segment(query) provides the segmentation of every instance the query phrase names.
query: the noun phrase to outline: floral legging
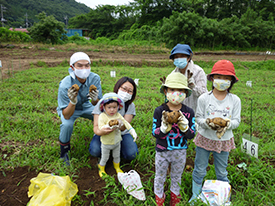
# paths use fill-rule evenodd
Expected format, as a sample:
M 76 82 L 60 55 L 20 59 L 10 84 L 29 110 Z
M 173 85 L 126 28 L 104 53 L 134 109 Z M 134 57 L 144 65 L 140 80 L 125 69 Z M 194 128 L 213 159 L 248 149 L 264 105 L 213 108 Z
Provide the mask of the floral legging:
M 156 152 L 155 159 L 155 167 L 156 173 L 155 171 L 154 188 L 154 192 L 158 197 L 162 198 L 164 193 L 164 183 L 166 179 L 167 172 L 170 162 L 171 164 L 171 170 L 170 174 L 171 178 L 171 184 L 170 189 L 174 194 L 179 195 L 180 193 L 181 177 L 185 166 L 186 160 L 186 149 L 179 149 L 181 150 L 176 150 L 160 152 Z

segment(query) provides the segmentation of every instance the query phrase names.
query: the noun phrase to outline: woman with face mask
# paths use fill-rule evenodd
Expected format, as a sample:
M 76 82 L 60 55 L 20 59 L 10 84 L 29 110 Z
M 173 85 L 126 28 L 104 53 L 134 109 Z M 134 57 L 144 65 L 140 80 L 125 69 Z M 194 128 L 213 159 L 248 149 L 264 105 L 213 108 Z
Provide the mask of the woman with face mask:
M 169 57 L 173 62 L 176 67 L 172 72 L 179 72 L 186 76 L 187 78 L 188 83 L 188 87 L 192 90 L 192 93 L 190 97 L 185 99 L 183 103 L 189 107 L 191 107 L 196 113 L 197 104 L 197 100 L 199 96 L 207 91 L 206 75 L 203 69 L 199 66 L 195 64 L 192 60 L 193 53 L 189 45 L 185 44 L 178 44 L 171 50 L 171 54 Z M 164 84 L 164 79 L 161 79 Z
M 125 105 L 124 109 L 119 110 L 119 113 L 123 116 L 125 120 L 131 123 L 135 115 L 136 115 L 135 106 L 133 102 L 136 96 L 137 88 L 136 90 L 136 85 L 133 79 L 128 77 L 123 77 L 118 80 L 114 87 L 114 92 L 117 93 L 120 98 L 124 101 Z M 101 157 L 101 147 L 100 136 L 108 134 L 113 131 L 109 128 L 105 128 L 100 130 L 98 128 L 98 117 L 101 112 L 98 104 L 93 111 L 94 119 L 94 135 L 89 147 L 89 151 L 91 155 L 97 157 Z M 120 127 L 122 137 L 121 146 L 121 157 L 124 159 L 129 161 L 135 159 L 138 153 L 137 143 L 133 141 L 133 138 L 123 124 Z

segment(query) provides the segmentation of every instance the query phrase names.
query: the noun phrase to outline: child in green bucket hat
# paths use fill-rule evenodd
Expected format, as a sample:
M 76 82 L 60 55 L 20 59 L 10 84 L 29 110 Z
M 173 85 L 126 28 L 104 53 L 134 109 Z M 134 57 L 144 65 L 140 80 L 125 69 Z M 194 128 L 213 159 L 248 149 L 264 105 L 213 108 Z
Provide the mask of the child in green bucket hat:
M 186 160 L 187 140 L 195 137 L 195 123 L 194 110 L 182 103 L 185 98 L 191 96 L 192 90 L 187 85 L 187 78 L 181 73 L 176 72 L 168 75 L 165 81 L 161 87 L 161 93 L 165 94 L 167 98 L 167 102 L 156 108 L 154 112 L 153 121 L 152 134 L 156 139 L 156 144 L 155 167 L 156 169 L 154 183 L 154 191 L 157 205 L 163 205 L 165 200 L 164 185 L 169 164 L 171 164 L 171 170 L 170 174 L 171 178 L 171 185 L 170 189 L 171 193 L 171 198 L 170 205 L 173 206 L 180 202 L 180 193 L 181 177 L 185 166 Z M 176 112 L 171 115 L 178 114 L 175 121 L 171 122 L 170 120 L 171 116 L 167 113 Z

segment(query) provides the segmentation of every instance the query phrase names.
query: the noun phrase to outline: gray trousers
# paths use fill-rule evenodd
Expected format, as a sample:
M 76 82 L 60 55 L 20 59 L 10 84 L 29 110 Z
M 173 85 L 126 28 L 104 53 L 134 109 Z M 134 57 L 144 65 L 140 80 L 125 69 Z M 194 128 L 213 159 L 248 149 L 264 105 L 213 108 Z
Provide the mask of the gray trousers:
M 186 149 L 182 149 L 178 150 L 174 150 L 170 151 L 158 152 L 156 150 L 155 161 L 155 171 L 154 188 L 154 192 L 157 196 L 161 198 L 163 197 L 164 189 L 164 184 L 166 180 L 167 172 L 167 170 L 169 166 L 170 163 L 171 165 L 171 170 L 170 174 L 171 180 L 170 191 L 171 191 L 178 196 L 180 193 L 181 178 L 183 171 L 185 167 L 186 159 Z
M 113 158 L 113 162 L 118 163 L 120 162 L 120 152 L 121 142 L 119 142 L 113 145 L 109 145 L 101 144 L 101 159 L 99 164 L 102 166 L 105 166 L 109 158 L 110 152 L 111 150 L 112 152 Z

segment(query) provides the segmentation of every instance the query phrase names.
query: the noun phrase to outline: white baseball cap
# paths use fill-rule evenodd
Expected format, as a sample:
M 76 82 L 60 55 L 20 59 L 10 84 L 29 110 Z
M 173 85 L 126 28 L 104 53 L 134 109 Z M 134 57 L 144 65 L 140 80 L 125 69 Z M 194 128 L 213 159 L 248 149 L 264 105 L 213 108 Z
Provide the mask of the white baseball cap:
M 70 66 L 71 66 L 75 63 L 80 60 L 87 60 L 89 63 L 90 65 L 91 63 L 89 56 L 85 53 L 83 52 L 77 52 L 73 54 L 70 59 Z

